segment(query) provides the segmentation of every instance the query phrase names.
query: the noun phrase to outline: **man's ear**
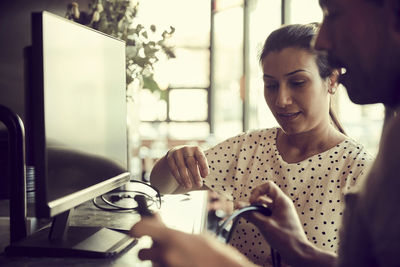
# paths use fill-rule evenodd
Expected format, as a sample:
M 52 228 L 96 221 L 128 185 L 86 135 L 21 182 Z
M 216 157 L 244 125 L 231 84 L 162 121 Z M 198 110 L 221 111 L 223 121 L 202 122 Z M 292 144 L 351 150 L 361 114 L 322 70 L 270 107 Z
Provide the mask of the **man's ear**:
M 339 72 L 337 69 L 334 69 L 328 78 L 328 92 L 331 94 L 335 94 L 336 91 L 338 86 Z

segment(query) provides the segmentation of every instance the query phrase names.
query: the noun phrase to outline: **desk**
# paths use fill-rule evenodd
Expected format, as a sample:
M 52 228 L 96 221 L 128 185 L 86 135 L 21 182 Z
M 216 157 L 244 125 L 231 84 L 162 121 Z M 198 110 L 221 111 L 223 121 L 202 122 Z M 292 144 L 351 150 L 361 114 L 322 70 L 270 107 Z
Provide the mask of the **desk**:
M 169 195 L 163 196 L 163 201 L 161 209 L 157 209 L 154 205 L 150 207 L 161 215 L 162 220 L 169 227 L 189 233 L 200 233 L 205 229 L 206 225 L 207 213 L 206 209 L 207 205 L 207 193 L 204 191 L 195 191 L 185 195 Z M 147 237 L 142 237 L 134 247 L 122 254 L 114 258 L 105 258 L 100 259 L 96 258 L 55 258 L 45 257 L 41 258 L 29 257 L 8 257 L 3 254 L 0 255 L 0 266 L 32 267 L 69 266 L 95 267 L 112 266 L 116 267 L 135 266 L 151 266 L 151 263 L 147 261 L 143 262 L 138 259 L 137 254 L 140 249 L 151 245 L 151 240 Z M 134 212 L 128 213 L 118 213 L 103 211 L 98 209 L 90 202 L 86 202 L 75 209 L 70 220 L 70 225 L 91 226 L 101 226 L 119 229 L 128 229 L 141 218 Z M 9 241 L 4 240 L 8 233 L 8 225 L 4 225 L 4 220 L 0 222 L 0 248 L 2 252 Z

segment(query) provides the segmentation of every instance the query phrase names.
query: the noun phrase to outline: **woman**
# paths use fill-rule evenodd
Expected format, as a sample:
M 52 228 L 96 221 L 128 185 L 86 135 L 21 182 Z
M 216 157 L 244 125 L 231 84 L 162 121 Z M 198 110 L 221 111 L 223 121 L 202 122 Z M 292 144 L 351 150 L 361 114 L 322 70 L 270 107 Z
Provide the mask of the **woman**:
M 268 181 L 274 181 L 292 200 L 300 217 L 306 236 L 319 248 L 335 252 L 337 247 L 337 236 L 343 208 L 343 197 L 345 192 L 353 187 L 364 174 L 372 159 L 360 144 L 346 136 L 331 110 L 331 97 L 337 89 L 338 71 L 329 67 L 325 56 L 313 50 L 310 44 L 317 31 L 317 24 L 291 25 L 282 27 L 275 31 L 267 38 L 260 57 L 263 73 L 265 99 L 280 127 L 250 131 L 229 139 L 204 152 L 197 146 L 185 146 L 172 149 L 156 163 L 151 174 L 151 183 L 165 193 L 176 193 L 205 187 L 217 192 L 234 201 L 248 201 L 252 188 Z M 230 243 L 256 264 L 270 265 L 270 258 L 268 245 L 256 227 L 242 218 L 234 231 Z

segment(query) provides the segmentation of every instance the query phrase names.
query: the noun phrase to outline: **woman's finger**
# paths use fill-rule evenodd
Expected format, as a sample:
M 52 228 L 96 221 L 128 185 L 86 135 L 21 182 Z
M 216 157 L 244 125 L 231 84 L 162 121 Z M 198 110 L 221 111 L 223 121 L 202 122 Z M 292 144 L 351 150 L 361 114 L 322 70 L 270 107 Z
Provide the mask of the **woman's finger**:
M 201 187 L 202 185 L 202 178 L 201 178 L 197 160 L 196 159 L 194 156 L 188 156 L 184 158 L 187 165 L 190 175 L 192 182 L 192 184 L 196 186 L 197 187 Z
M 175 179 L 179 184 L 180 186 L 185 187 L 187 187 L 186 186 L 183 179 L 180 174 L 178 170 L 178 166 L 176 164 L 174 156 L 170 154 L 173 154 L 173 152 L 167 154 L 167 158 L 166 158 L 169 168 L 170 171 L 175 178 Z
M 196 151 L 200 149 L 196 146 L 186 146 L 182 148 L 182 153 L 184 158 L 184 162 L 186 163 L 188 174 L 190 177 L 192 185 L 197 187 L 201 187 L 202 185 L 202 180 L 200 176 L 199 165 L 198 159 L 195 156 Z
M 201 177 L 205 178 L 209 173 L 209 171 L 208 162 L 206 157 L 204 153 L 204 152 L 199 149 L 195 149 L 197 150 L 194 150 L 194 156 L 196 159 L 198 163 L 198 167 L 200 171 L 201 175 Z
M 192 188 L 192 182 L 191 175 L 189 175 L 189 172 L 185 158 L 186 156 L 182 150 L 181 152 L 182 148 L 181 150 L 177 150 L 176 153 L 174 153 L 175 162 L 178 168 L 178 171 L 184 183 L 186 188 L 188 189 Z

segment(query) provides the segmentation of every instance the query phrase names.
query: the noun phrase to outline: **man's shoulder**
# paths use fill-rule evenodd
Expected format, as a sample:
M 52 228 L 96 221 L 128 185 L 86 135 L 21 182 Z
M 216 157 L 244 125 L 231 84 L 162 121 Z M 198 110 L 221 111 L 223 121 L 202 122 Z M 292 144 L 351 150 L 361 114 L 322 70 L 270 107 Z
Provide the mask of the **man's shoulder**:
M 378 154 L 370 171 L 364 191 L 365 197 L 370 199 L 372 195 L 375 202 L 377 198 L 385 199 L 394 195 L 400 196 L 398 193 L 398 189 L 400 185 L 400 117 L 397 117 L 388 122 L 383 131 L 380 143 L 380 146 Z
M 400 145 L 400 116 L 395 116 L 397 117 L 392 118 L 384 127 L 381 139 L 380 146 L 380 152 L 395 152 L 400 153 L 399 149 Z

